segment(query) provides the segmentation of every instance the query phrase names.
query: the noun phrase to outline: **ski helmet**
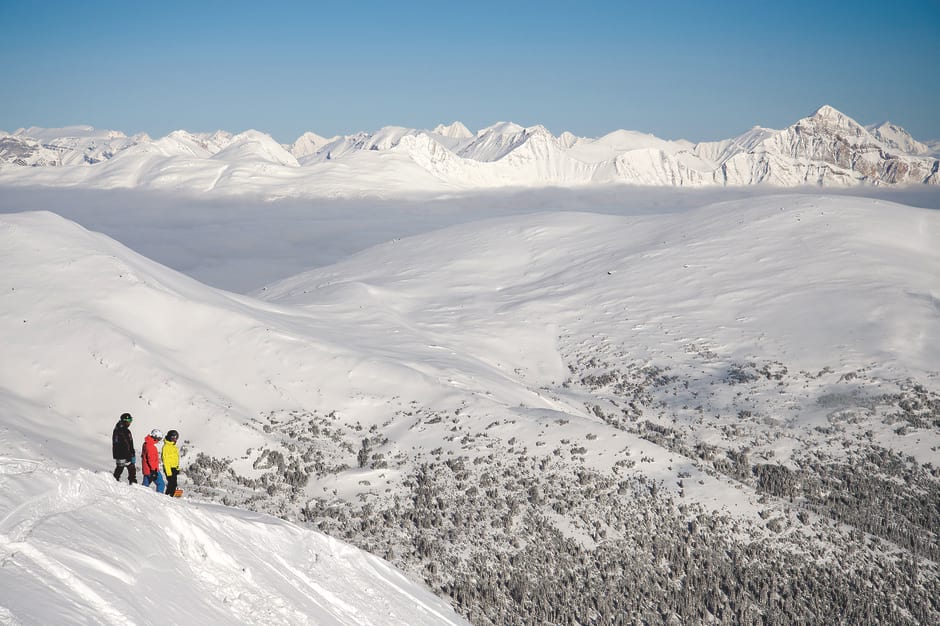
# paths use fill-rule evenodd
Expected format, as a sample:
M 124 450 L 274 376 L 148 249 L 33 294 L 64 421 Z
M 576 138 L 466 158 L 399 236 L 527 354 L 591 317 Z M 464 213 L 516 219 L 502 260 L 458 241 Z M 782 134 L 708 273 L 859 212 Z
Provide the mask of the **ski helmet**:
M 133 416 L 129 413 L 123 413 L 120 417 L 120 421 L 126 422 L 130 422 L 133 420 Z
M 157 429 L 153 429 L 150 434 L 151 437 L 155 439 L 161 439 L 163 438 L 163 434 L 161 430 Z
M 173 429 L 170 429 L 166 434 L 165 439 L 174 442 L 178 440 L 179 434 L 177 430 Z

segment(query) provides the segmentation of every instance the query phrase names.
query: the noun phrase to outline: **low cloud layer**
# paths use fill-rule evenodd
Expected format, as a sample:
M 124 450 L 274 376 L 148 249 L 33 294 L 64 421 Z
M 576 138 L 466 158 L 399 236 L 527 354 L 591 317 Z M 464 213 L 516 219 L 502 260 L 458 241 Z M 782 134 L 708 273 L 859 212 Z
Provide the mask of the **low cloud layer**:
M 243 294 L 311 268 L 327 265 L 379 243 L 480 219 L 545 211 L 581 211 L 618 215 L 672 212 L 722 201 L 772 194 L 818 193 L 818 188 L 786 189 L 694 190 L 609 187 L 600 189 L 553 189 L 506 191 L 447 197 L 287 200 L 273 202 L 248 198 L 233 200 L 144 191 L 31 188 L 5 188 L 0 195 L 0 214 L 43 209 L 55 212 L 91 230 L 102 232 L 145 256 L 213 286 Z M 877 197 L 915 206 L 940 209 L 940 191 L 930 188 L 901 190 L 825 191 L 829 195 L 839 193 Z

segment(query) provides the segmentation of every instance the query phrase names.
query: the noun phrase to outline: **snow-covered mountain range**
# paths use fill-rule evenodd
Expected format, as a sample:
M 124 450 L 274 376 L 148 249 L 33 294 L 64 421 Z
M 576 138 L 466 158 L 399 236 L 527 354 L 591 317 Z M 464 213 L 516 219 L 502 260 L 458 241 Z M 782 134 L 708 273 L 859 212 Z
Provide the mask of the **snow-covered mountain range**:
M 472 623 L 937 623 L 940 587 L 940 212 L 863 198 L 783 193 L 637 217 L 576 212 L 538 213 L 477 221 L 381 244 L 332 265 L 285 278 L 248 296 L 212 289 L 56 215 L 40 211 L 0 216 L 0 612 L 0 622 L 62 621 L 98 609 L 106 622 L 146 621 L 151 583 L 161 594 L 175 589 L 162 576 L 177 576 L 205 622 L 285 623 L 375 621 L 382 610 L 408 623 L 407 594 L 416 594 L 415 623 L 443 620 L 447 610 L 381 563 L 312 533 L 316 528 L 385 559 L 422 582 Z M 113 483 L 109 445 L 111 427 L 123 411 L 134 413 L 137 440 L 154 427 L 181 431 L 186 499 L 178 501 Z M 188 136 L 127 147 L 152 168 L 169 145 L 214 157 L 250 149 L 276 172 L 333 164 L 291 165 L 322 152 L 313 136 L 300 159 L 259 133 L 192 143 Z M 472 137 L 453 127 L 441 130 L 481 167 L 558 142 L 536 128 Z M 331 139 L 337 163 L 386 154 L 430 137 L 392 130 L 357 147 Z M 213 510 L 208 501 L 279 516 L 293 523 Z M 612 147 L 658 140 L 621 132 L 606 139 Z M 792 131 L 805 139 L 832 111 Z M 784 141 L 755 130 L 750 146 Z M 815 153 L 840 155 L 830 144 L 806 142 Z M 239 159 L 231 177 L 261 171 Z M 123 565 L 140 555 L 157 570 Z M 33 600 L 51 608 L 49 613 L 29 613 Z
M 327 139 L 309 131 L 289 145 L 281 145 L 265 133 L 250 131 L 237 134 L 174 132 L 160 139 L 83 127 L 56 129 L 28 128 L 0 136 L 0 185 L 39 185 L 166 189 L 233 194 L 255 193 L 265 197 L 346 196 L 419 192 L 456 192 L 503 187 L 604 185 L 617 184 L 684 187 L 766 185 L 788 187 L 805 185 L 832 186 L 940 184 L 938 153 L 892 123 L 865 127 L 828 105 L 782 131 L 756 127 L 737 137 L 713 142 L 669 141 L 638 132 L 619 130 L 599 138 L 581 138 L 566 132 L 556 137 L 542 126 L 524 127 L 510 123 L 499 123 L 474 133 L 458 122 L 428 130 L 393 127 Z

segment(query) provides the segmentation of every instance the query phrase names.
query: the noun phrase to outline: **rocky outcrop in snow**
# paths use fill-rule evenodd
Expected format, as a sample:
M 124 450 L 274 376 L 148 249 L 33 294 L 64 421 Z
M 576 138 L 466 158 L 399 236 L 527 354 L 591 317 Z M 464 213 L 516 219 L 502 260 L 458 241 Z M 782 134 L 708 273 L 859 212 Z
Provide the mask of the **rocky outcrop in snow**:
M 904 184 L 937 183 L 937 160 L 902 153 L 894 147 L 881 141 L 852 119 L 831 107 L 823 106 L 811 117 L 802 119 L 785 130 L 769 134 L 747 149 L 734 153 L 721 164 L 714 177 L 715 182 L 733 185 L 764 183 L 780 186 L 815 184 L 823 186 L 849 186 L 859 184 Z
M 884 144 L 894 148 L 903 153 L 922 156 L 926 156 L 931 154 L 931 150 L 929 146 L 914 139 L 905 129 L 904 129 L 887 121 L 878 126 L 866 126 L 866 129 L 877 139 Z

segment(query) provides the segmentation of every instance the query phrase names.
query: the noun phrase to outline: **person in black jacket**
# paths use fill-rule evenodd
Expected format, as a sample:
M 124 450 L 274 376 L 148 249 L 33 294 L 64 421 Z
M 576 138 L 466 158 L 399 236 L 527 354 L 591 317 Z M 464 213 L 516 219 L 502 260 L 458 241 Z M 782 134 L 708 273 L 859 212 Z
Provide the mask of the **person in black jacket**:
M 119 481 L 126 466 L 128 470 L 128 484 L 137 484 L 136 469 L 136 456 L 132 433 L 129 428 L 133 418 L 130 413 L 123 413 L 114 428 L 112 438 L 112 451 L 116 466 L 114 472 L 115 479 Z

